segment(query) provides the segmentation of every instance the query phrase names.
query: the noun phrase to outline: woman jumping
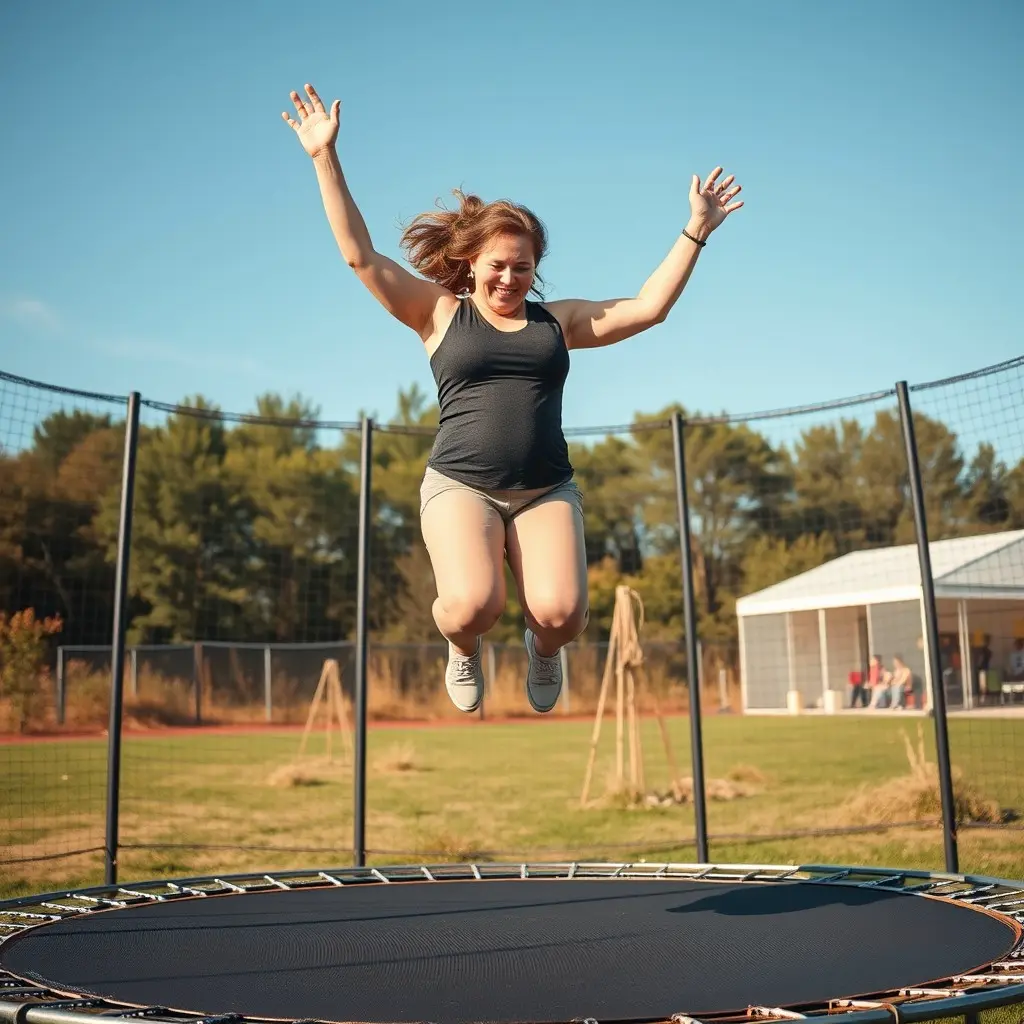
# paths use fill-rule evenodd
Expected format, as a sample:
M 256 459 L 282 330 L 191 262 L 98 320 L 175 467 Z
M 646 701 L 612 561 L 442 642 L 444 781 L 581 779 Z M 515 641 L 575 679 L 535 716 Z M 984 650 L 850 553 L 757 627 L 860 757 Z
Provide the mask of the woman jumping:
M 438 589 L 432 610 L 435 623 L 450 645 L 445 685 L 456 708 L 472 713 L 483 698 L 481 638 L 497 622 L 505 606 L 505 559 L 516 582 L 526 624 L 527 698 L 538 713 L 553 709 L 563 686 L 559 650 L 585 630 L 589 613 L 582 496 L 575 482 L 561 423 L 562 395 L 571 350 L 611 345 L 664 321 L 685 287 L 708 236 L 744 203 L 734 200 L 742 188 L 718 166 L 702 184 L 694 174 L 689 190 L 690 218 L 667 256 L 634 297 L 599 301 L 580 300 L 528 301 L 531 292 L 540 298 L 538 269 L 547 247 L 546 229 L 530 210 L 506 200 L 486 203 L 456 191 L 460 209 L 420 214 L 405 231 L 400 242 L 418 276 L 375 250 L 363 219 L 350 194 L 336 152 L 340 106 L 336 99 L 327 111 L 312 85 L 305 85 L 306 98 L 290 92 L 298 119 L 282 113 L 313 162 L 327 218 L 344 259 L 384 308 L 421 337 L 437 387 L 441 421 L 420 489 L 421 529 Z

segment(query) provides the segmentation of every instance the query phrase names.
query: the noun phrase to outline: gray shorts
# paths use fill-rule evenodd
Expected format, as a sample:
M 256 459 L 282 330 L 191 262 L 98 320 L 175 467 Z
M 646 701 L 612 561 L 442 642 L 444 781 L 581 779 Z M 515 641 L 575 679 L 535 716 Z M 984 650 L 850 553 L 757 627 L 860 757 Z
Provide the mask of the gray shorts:
M 583 496 L 578 486 L 571 480 L 545 488 L 522 490 L 515 489 L 501 490 L 485 490 L 473 487 L 450 478 L 427 466 L 420 489 L 420 511 L 421 515 L 431 499 L 446 491 L 461 490 L 474 494 L 498 511 L 507 526 L 523 510 L 551 501 L 568 501 L 583 516 Z

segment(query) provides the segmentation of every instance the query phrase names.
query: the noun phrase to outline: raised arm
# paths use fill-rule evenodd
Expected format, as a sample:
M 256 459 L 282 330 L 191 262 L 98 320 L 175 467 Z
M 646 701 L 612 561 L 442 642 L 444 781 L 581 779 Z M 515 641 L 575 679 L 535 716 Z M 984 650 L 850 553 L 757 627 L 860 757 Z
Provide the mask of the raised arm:
M 440 300 L 449 296 L 447 290 L 410 272 L 396 262 L 376 251 L 363 218 L 349 191 L 336 150 L 336 143 L 339 126 L 340 102 L 335 99 L 328 113 L 314 88 L 308 84 L 304 87 L 309 101 L 302 99 L 295 90 L 290 93 L 299 121 L 282 112 L 282 117 L 295 131 L 305 151 L 312 159 L 328 221 L 343 258 L 362 282 L 390 313 L 423 337 L 431 332 L 434 313 Z
M 697 175 L 692 176 L 689 196 L 690 216 L 685 228 L 663 261 L 647 280 L 635 297 L 596 301 L 576 299 L 557 300 L 546 304 L 562 325 L 569 349 L 609 346 L 637 334 L 664 320 L 682 293 L 696 264 L 701 249 L 709 236 L 733 212 L 743 206 L 743 201 L 733 201 L 741 189 L 731 174 L 719 182 L 722 168 L 718 166 L 701 185 Z

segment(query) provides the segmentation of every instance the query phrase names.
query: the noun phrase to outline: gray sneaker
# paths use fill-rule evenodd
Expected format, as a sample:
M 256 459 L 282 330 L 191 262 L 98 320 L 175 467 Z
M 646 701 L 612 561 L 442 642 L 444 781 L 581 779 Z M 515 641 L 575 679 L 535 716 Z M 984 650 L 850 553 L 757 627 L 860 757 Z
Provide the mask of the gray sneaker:
M 557 702 L 562 688 L 562 668 L 559 654 L 549 657 L 540 656 L 535 649 L 535 635 L 527 628 L 524 639 L 529 662 L 526 686 L 528 700 L 535 711 L 543 713 L 551 711 Z
M 477 710 L 483 697 L 484 683 L 481 654 L 482 642 L 479 637 L 475 654 L 469 657 L 460 654 L 449 641 L 449 658 L 445 675 L 445 684 L 449 697 L 458 709 L 467 713 Z

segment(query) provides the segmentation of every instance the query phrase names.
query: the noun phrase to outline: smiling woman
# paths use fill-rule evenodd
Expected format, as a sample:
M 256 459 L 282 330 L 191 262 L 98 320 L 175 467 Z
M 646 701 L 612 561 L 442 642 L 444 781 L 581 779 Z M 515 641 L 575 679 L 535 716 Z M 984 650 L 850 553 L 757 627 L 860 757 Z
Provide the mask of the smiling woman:
M 527 699 L 538 713 L 553 709 L 563 686 L 559 649 L 585 629 L 589 617 L 582 496 L 575 482 L 560 418 L 570 350 L 612 345 L 664 321 L 685 287 L 708 236 L 744 203 L 735 199 L 741 187 L 718 166 L 703 182 L 693 174 L 689 189 L 690 218 L 665 258 L 634 297 L 597 301 L 578 299 L 542 301 L 539 266 L 548 246 L 544 225 L 529 209 L 506 200 L 489 203 L 457 191 L 460 208 L 419 214 L 401 238 L 414 274 L 377 251 L 345 181 L 336 150 L 340 110 L 336 99 L 328 111 L 312 85 L 305 85 L 306 98 L 290 93 L 297 118 L 281 113 L 313 161 L 328 221 L 345 261 L 386 310 L 420 336 L 438 388 L 440 427 L 420 489 L 421 528 L 438 586 L 433 618 L 450 645 L 445 685 L 455 706 L 470 713 L 482 700 L 481 638 L 499 619 L 506 602 L 504 564 L 508 560 L 526 619 Z

